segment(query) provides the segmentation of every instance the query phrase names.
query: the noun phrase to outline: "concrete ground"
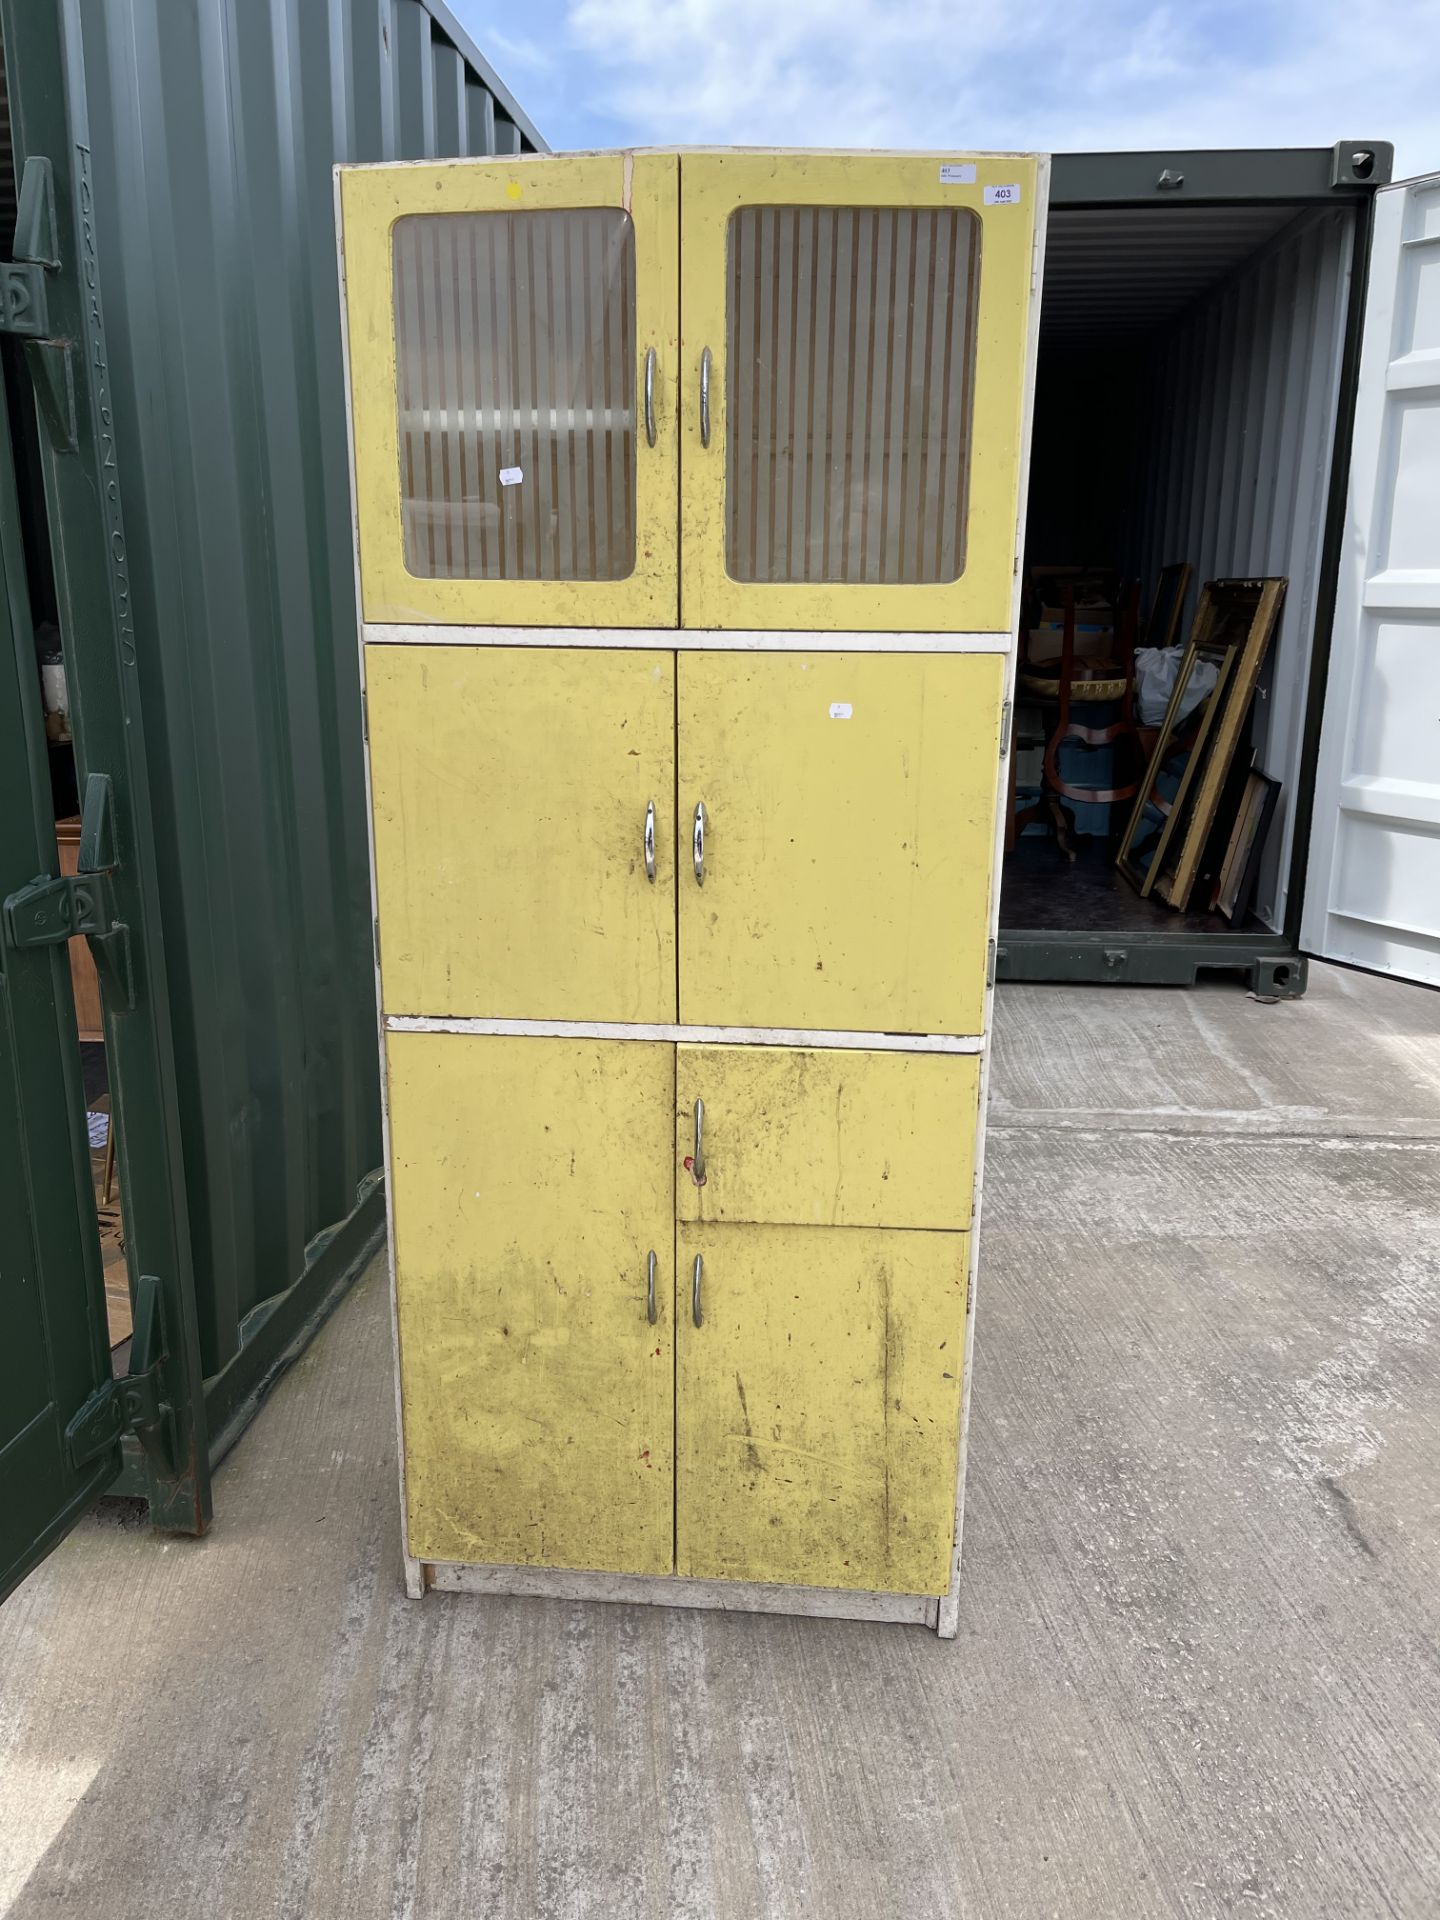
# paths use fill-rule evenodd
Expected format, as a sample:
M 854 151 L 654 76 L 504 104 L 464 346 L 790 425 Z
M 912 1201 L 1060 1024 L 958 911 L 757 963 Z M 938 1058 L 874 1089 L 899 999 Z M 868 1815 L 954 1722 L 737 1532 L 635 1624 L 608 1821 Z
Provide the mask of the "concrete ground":
M 1232 987 L 1189 993 L 1012 987 L 1002 997 L 995 1072 L 960 1639 L 944 1645 L 920 1629 L 435 1595 L 409 1604 L 400 1589 L 389 1345 L 382 1272 L 372 1271 L 285 1382 L 219 1476 L 212 1537 L 168 1544 L 109 1518 L 88 1522 L 0 1612 L 0 1913 L 224 1920 L 225 1916 L 794 1920 L 1282 1915 L 1298 1920 L 1440 1914 L 1440 1368 L 1440 995 L 1320 967 L 1305 1002 L 1262 1007 Z

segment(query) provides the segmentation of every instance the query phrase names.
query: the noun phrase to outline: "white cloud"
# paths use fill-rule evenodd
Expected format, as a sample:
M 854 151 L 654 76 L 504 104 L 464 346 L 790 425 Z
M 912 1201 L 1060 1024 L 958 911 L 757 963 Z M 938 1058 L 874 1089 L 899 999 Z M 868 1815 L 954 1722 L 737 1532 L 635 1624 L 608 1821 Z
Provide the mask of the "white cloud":
M 492 24 L 486 28 L 483 52 L 492 65 L 505 75 L 507 82 L 514 81 L 516 75 L 524 74 L 526 87 L 547 86 L 561 81 L 563 70 L 555 48 L 533 40 L 503 32 Z
M 1330 144 L 1336 137 L 1394 139 L 1399 171 L 1440 167 L 1440 115 L 1434 106 L 1434 76 L 1440 65 L 1440 0 L 1389 0 L 1365 8 L 1340 0 L 1207 0 L 1176 7 L 1121 0 L 1023 0 L 1005 7 L 963 9 L 935 0 L 887 6 L 878 0 L 648 0 L 570 0 L 558 33 L 567 94 L 563 116 L 613 142 L 1074 149 Z M 569 139 L 533 82 L 525 105 L 554 139 Z

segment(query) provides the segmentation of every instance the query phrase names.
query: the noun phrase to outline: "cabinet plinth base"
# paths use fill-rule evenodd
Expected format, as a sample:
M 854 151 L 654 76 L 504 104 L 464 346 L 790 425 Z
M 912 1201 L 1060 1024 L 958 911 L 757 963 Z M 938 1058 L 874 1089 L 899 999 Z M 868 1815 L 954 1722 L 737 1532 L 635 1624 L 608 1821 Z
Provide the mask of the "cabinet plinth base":
M 937 1631 L 942 1638 L 953 1638 L 956 1630 L 954 1611 L 937 1596 L 880 1593 L 857 1590 L 781 1586 L 514 1566 L 485 1566 L 444 1563 L 418 1563 L 424 1586 L 446 1592 L 609 1602 L 919 1625 Z

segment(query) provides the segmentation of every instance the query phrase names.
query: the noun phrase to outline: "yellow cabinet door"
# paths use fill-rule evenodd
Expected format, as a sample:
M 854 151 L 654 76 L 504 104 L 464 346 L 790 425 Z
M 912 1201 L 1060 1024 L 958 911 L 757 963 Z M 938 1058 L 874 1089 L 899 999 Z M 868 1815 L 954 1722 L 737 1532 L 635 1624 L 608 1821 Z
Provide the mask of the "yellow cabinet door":
M 960 1035 L 982 1031 L 998 768 L 1003 663 L 993 655 L 696 652 L 678 657 L 679 799 L 682 833 L 700 823 L 704 842 L 689 849 L 680 870 L 680 1019 L 687 1024 Z
M 978 1120 L 980 1063 L 976 1055 L 732 1045 L 680 1045 L 676 1065 L 676 1188 L 678 1217 L 683 1221 L 941 1229 L 968 1229 L 972 1215 L 975 1135 Z
M 939 1595 L 950 1585 L 967 1278 L 967 1234 L 880 1230 L 683 1224 L 677 1241 L 681 1294 L 677 1317 L 677 1572 L 692 1577 Z
M 663 1573 L 673 1568 L 673 1197 L 669 1157 L 674 1050 L 666 1044 L 394 1032 L 387 1043 L 393 1222 L 408 1552 L 418 1560 Z
M 678 169 L 675 155 L 614 153 L 342 169 L 340 195 L 361 599 L 366 622 L 571 626 L 674 626 L 677 616 Z
M 682 156 L 682 619 L 685 626 L 793 630 L 1010 631 L 1024 437 L 1037 202 L 1047 176 L 1034 157 L 730 152 Z
M 675 1020 L 674 775 L 674 654 L 649 651 L 394 645 L 367 647 L 365 660 L 382 998 L 388 1014 L 657 1023 Z

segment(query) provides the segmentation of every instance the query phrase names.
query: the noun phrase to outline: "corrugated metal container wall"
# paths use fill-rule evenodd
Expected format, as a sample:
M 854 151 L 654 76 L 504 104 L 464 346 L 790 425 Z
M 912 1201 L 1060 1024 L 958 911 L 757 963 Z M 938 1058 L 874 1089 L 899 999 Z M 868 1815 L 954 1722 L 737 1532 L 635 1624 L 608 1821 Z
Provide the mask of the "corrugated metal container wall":
M 147 725 L 204 1372 L 217 1375 L 243 1346 L 249 1316 L 304 1272 L 312 1242 L 356 1208 L 358 1184 L 381 1161 L 353 584 L 331 173 L 333 162 L 524 150 L 539 139 L 492 77 L 456 50 L 445 10 L 410 0 L 81 0 L 100 254 Z
M 1142 517 L 1134 533 L 1133 568 L 1152 580 L 1161 565 L 1182 556 L 1194 562 L 1196 579 L 1284 575 L 1291 581 L 1256 712 L 1257 764 L 1282 782 L 1280 832 L 1272 833 L 1257 893 L 1256 912 L 1275 931 L 1284 929 L 1326 514 L 1336 427 L 1356 216 L 1348 207 L 1303 213 L 1165 336 L 1147 367 L 1141 410 Z

